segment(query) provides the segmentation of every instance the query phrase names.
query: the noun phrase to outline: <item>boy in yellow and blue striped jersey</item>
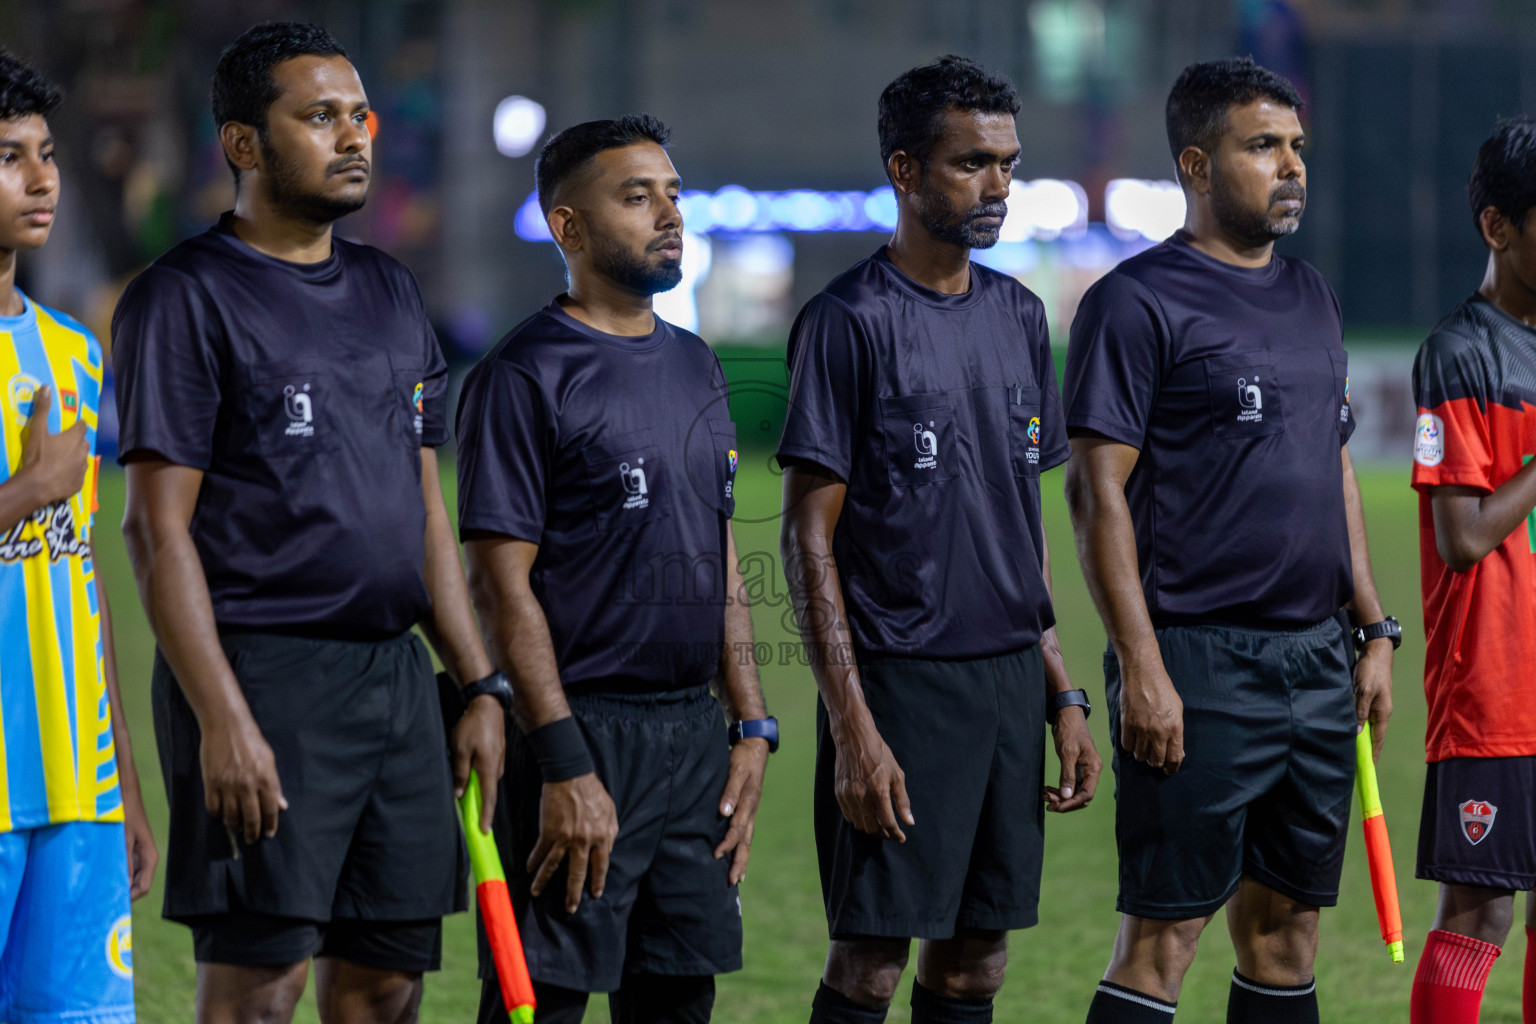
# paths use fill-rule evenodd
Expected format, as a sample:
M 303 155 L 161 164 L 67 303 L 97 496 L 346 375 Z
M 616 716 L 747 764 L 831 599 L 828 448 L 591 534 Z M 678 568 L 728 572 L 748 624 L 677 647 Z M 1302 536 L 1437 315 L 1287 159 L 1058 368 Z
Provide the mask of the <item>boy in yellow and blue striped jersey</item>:
M 106 596 L 99 584 L 91 541 L 99 465 L 94 456 L 102 375 L 101 345 L 83 325 L 26 297 L 15 285 L 17 251 L 42 246 L 52 226 L 59 184 L 47 118 L 59 104 L 58 91 L 9 54 L 0 51 L 0 453 L 0 730 L 0 1020 L 10 1024 L 128 1024 L 134 1020 L 130 899 L 147 891 L 157 855 L 144 815 L 118 698 Z

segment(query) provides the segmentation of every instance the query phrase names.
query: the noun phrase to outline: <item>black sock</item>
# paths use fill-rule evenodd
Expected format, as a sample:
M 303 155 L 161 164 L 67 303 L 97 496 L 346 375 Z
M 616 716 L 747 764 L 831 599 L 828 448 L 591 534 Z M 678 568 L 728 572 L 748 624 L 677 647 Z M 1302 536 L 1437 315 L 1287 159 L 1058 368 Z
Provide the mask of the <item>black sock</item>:
M 911 995 L 912 1024 L 990 1024 L 993 1020 L 993 998 L 980 999 L 951 997 L 932 991 L 914 979 Z
M 709 1024 L 715 998 L 715 979 L 712 975 L 684 976 L 624 973 L 619 990 L 609 995 L 611 1024 Z
M 1302 985 L 1284 986 L 1263 984 L 1250 980 L 1234 970 L 1229 995 L 1227 1014 L 1227 1024 L 1318 1024 L 1319 1018 L 1315 979 Z
M 585 992 L 534 982 L 534 991 L 537 1007 L 535 1014 L 536 1024 L 582 1024 L 589 995 Z M 481 1024 L 506 1024 L 508 1016 L 497 977 L 493 974 L 482 981 L 482 995 L 477 1020 Z
M 1168 1024 L 1173 1020 L 1176 1005 L 1127 987 L 1101 980 L 1089 1009 L 1085 1024 Z
M 810 1024 L 884 1024 L 889 1006 L 874 1008 L 855 1002 L 822 982 L 813 1000 Z

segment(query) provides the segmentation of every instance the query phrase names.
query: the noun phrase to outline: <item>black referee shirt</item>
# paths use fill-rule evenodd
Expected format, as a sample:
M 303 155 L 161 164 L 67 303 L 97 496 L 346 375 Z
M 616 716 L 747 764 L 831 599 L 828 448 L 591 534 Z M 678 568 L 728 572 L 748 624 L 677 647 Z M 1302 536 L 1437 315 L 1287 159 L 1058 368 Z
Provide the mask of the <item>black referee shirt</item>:
M 1341 447 L 1353 431 L 1340 312 L 1335 296 L 1319 273 L 1306 263 L 1275 256 L 1267 266 L 1251 270 L 1224 263 L 1194 249 L 1182 232 L 1121 264 L 1087 291 L 1072 326 L 1065 381 L 1068 429 L 1074 434 L 1096 433 L 1141 450 L 1125 490 L 1135 529 L 1145 599 L 1155 626 L 1212 622 L 1285 628 L 1314 623 L 1336 612 L 1354 593 L 1342 484 Z
M 832 544 L 854 639 L 863 651 L 947 659 L 989 656 L 1021 649 L 1036 642 L 1055 621 L 1043 576 L 1039 473 L 1064 461 L 1069 451 L 1041 300 L 1013 279 L 972 263 L 970 291 L 947 296 L 917 284 L 892 265 L 883 248 L 836 279 L 800 312 L 787 348 L 791 375 L 789 409 L 778 459 L 803 459 L 827 467 L 847 483 L 847 494 Z
M 562 683 L 569 688 L 603 691 L 664 691 L 707 684 L 717 671 L 724 635 L 726 521 L 734 511 L 733 489 L 737 460 L 735 427 L 728 417 L 726 381 L 715 354 L 700 338 L 657 318 L 654 331 L 643 337 L 613 336 L 582 324 L 553 302 L 511 331 L 471 372 L 463 388 L 457 419 L 460 532 L 503 535 L 540 545 L 529 580 L 547 618 Z
M 205 472 L 190 530 L 205 570 L 216 620 L 222 625 L 356 637 L 388 638 L 414 626 L 430 609 L 423 575 L 425 517 L 420 476 L 420 448 L 445 441 L 446 366 L 410 271 L 377 249 L 334 238 L 332 256 L 316 265 L 284 261 L 258 253 L 233 234 L 228 213 L 216 227 L 173 248 L 129 284 L 113 320 L 113 355 L 121 439 L 119 461 L 144 451 Z

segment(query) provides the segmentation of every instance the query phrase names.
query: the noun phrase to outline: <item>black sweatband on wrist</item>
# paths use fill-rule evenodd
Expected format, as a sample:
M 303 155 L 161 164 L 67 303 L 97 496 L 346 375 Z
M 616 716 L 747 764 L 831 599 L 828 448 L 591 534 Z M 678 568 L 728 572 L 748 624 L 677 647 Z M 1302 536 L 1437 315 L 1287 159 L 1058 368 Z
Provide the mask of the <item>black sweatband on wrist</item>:
M 544 783 L 563 782 L 594 771 L 595 766 L 581 730 L 574 717 L 566 717 L 537 728 L 525 736 L 533 749 Z

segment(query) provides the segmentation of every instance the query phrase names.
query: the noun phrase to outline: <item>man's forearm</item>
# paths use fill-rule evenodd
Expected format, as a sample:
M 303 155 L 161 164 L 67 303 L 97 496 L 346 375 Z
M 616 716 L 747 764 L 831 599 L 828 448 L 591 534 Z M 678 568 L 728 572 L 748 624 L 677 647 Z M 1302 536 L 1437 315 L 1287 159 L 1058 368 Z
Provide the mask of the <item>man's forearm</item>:
M 750 606 L 740 570 L 733 533 L 728 524 L 726 562 L 726 602 L 724 610 L 724 646 L 721 659 L 720 681 L 722 702 L 733 721 L 746 721 L 764 718 L 767 714 L 761 691 L 754 649 Z
M 1342 452 L 1344 497 L 1354 585 L 1352 598 L 1347 606 L 1353 622 L 1358 626 L 1380 622 L 1385 616 L 1373 578 L 1363 515 L 1363 506 L 1358 484 L 1346 447 Z
M 841 591 L 837 567 L 831 551 L 830 536 L 808 525 L 790 520 L 780 544 L 797 621 L 803 641 L 810 644 L 812 672 L 828 714 L 830 728 L 835 741 L 841 743 L 849 732 L 873 729 L 873 719 L 867 707 L 853 653 L 851 633 Z
M 1079 479 L 1069 490 L 1074 534 L 1086 584 L 1119 660 L 1124 664 L 1158 654 L 1156 638 L 1141 584 L 1133 524 L 1122 488 L 1098 479 Z
M 505 540 L 478 540 L 468 544 L 468 589 L 488 638 L 496 665 L 509 676 L 515 695 L 513 716 L 523 734 L 572 715 L 565 697 L 546 617 L 526 578 L 533 554 L 518 555 L 521 542 Z
M 30 474 L 20 472 L 0 484 L 0 535 L 34 513 L 45 504 Z
M 430 449 L 422 449 L 422 478 L 423 498 L 426 512 L 424 576 L 431 603 L 431 612 L 421 625 L 424 633 L 450 674 L 461 686 L 483 678 L 493 670 L 475 623 L 474 613 L 458 548 L 442 497 L 435 453 Z
M 140 595 L 156 641 L 190 706 L 205 732 L 215 723 L 250 717 L 249 707 L 220 644 L 210 596 L 200 558 L 187 530 L 169 525 L 137 525 L 125 522 L 125 535 Z
M 1047 688 L 1050 693 L 1062 693 L 1074 689 L 1067 672 L 1054 625 L 1043 632 L 1040 642 Z M 1047 591 L 1054 605 L 1054 593 L 1048 542 L 1042 525 L 1042 575 Z

